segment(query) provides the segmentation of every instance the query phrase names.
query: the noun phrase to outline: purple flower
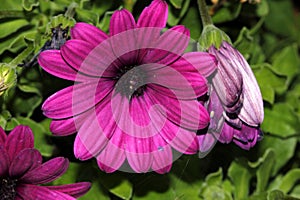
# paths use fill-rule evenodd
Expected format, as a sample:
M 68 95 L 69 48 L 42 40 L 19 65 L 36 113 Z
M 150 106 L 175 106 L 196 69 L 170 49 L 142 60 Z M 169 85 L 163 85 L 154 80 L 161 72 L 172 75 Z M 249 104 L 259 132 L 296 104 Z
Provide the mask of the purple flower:
M 213 134 L 220 133 L 218 140 L 221 142 L 226 143 L 233 141 L 243 149 L 249 149 L 255 145 L 257 140 L 262 136 L 259 127 L 263 120 L 264 115 L 263 102 L 260 90 L 254 75 L 249 65 L 242 55 L 227 42 L 223 42 L 219 50 L 214 47 L 209 48 L 209 52 L 215 56 L 219 62 L 216 73 L 212 79 L 212 87 L 210 94 L 211 96 L 208 105 L 208 111 L 210 112 L 217 113 L 216 117 L 211 118 L 210 129 Z M 218 122 L 225 119 L 224 125 Z
M 77 158 L 85 160 L 96 157 L 99 168 L 107 172 L 112 172 L 120 168 L 126 159 L 131 167 L 136 172 L 146 172 L 151 169 L 159 173 L 165 173 L 169 171 L 173 162 L 172 148 L 182 153 L 191 154 L 198 152 L 199 146 L 197 141 L 196 130 L 206 127 L 209 122 L 209 116 L 207 110 L 195 99 L 207 92 L 206 80 L 201 74 L 206 75 L 212 73 L 216 67 L 215 57 L 207 53 L 199 52 L 184 53 L 189 41 L 189 31 L 183 26 L 176 26 L 162 33 L 162 29 L 166 26 L 168 11 L 167 3 L 162 0 L 154 0 L 149 7 L 145 8 L 136 23 L 131 13 L 124 9 L 115 12 L 111 18 L 109 35 L 91 25 L 84 23 L 77 23 L 71 30 L 71 39 L 58 50 L 54 50 L 42 52 L 39 57 L 39 64 L 48 72 L 58 77 L 76 82 L 77 83 L 54 94 L 45 101 L 42 108 L 46 116 L 53 119 L 50 128 L 55 135 L 63 136 L 78 132 L 74 145 L 74 153 Z
M 34 141 L 33 134 L 30 128 L 26 126 L 20 125 L 12 130 L 8 136 L 7 136 L 4 131 L 0 126 L 0 200 L 9 200 L 14 199 L 19 200 L 23 199 L 50 200 L 72 200 L 82 195 L 88 191 L 90 187 L 90 183 L 86 182 L 57 186 L 40 186 L 39 184 L 48 183 L 60 177 L 67 170 L 69 163 L 67 159 L 62 157 L 58 157 L 50 160 L 42 164 L 42 157 L 39 151 L 34 148 Z

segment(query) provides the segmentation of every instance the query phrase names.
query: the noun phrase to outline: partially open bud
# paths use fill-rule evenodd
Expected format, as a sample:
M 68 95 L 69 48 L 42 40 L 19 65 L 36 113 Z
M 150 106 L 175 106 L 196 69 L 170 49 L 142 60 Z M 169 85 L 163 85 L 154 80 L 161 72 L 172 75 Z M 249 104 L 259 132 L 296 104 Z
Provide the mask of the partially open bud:
M 254 146 L 261 136 L 261 132 L 259 127 L 263 120 L 264 113 L 263 106 L 263 101 L 257 82 L 249 65 L 242 55 L 227 42 L 223 42 L 218 50 L 214 47 L 209 47 L 209 53 L 213 54 L 219 62 L 218 64 L 216 73 L 212 75 L 211 80 L 212 89 L 210 95 L 207 105 L 207 109 L 210 113 L 217 114 L 216 116 L 211 116 L 210 126 L 208 128 L 211 133 L 214 129 L 214 135 L 218 135 L 218 140 L 223 143 L 229 143 L 233 141 L 235 143 L 243 149 L 249 149 Z
M 213 46 L 209 48 L 209 53 L 213 54 L 219 62 L 218 63 L 217 70 L 216 74 L 212 77 L 212 84 L 219 98 L 222 103 L 224 109 L 229 115 L 233 114 L 237 115 L 240 111 L 243 101 L 243 78 L 241 73 L 233 61 Z
M 254 75 L 249 65 L 243 56 L 227 42 L 223 42 L 219 50 L 220 54 L 224 54 L 224 58 L 219 57 L 220 64 L 225 63 L 233 63 L 230 65 L 234 66 L 241 73 L 243 82 L 242 89 L 243 98 L 243 102 L 242 107 L 237 117 L 245 123 L 250 126 L 254 126 L 254 127 L 258 126 L 262 123 L 264 116 L 263 101 L 261 93 L 258 84 Z M 228 66 L 223 64 L 223 68 Z M 225 59 L 227 61 L 222 61 Z M 238 80 L 238 78 L 235 79 Z
M 199 42 L 199 51 L 204 51 L 208 50 L 211 46 L 216 46 L 214 47 L 219 48 L 221 45 L 223 41 L 231 42 L 230 38 L 226 35 L 226 33 L 212 24 L 210 25 L 208 25 L 204 26 L 204 27 L 198 42 Z
M 6 91 L 10 88 L 16 84 L 16 77 L 15 69 L 7 64 L 1 63 L 0 64 L 0 96 Z

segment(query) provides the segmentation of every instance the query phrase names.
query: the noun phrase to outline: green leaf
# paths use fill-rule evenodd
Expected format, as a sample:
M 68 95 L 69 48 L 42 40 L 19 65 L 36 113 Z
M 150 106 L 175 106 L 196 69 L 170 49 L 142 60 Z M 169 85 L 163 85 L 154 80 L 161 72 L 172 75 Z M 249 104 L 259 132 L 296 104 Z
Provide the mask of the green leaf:
M 174 26 L 178 24 L 178 23 L 186 13 L 187 12 L 189 8 L 190 0 L 177 0 L 180 1 L 180 6 L 179 8 L 177 4 L 175 7 L 169 6 L 168 9 L 169 10 L 168 15 L 169 13 L 168 19 L 168 23 L 170 26 Z
M 288 172 L 282 179 L 282 181 L 278 189 L 285 193 L 288 193 L 300 179 L 300 170 L 299 168 L 297 169 L 293 169 Z
M 233 20 L 238 17 L 241 11 L 242 5 L 241 3 L 233 3 L 225 2 L 223 7 L 218 10 L 212 17 L 212 19 L 215 24 L 220 23 L 228 22 Z
M 210 174 L 206 177 L 205 182 L 203 182 L 201 187 L 200 190 L 200 197 L 201 197 L 206 200 L 212 200 L 216 199 L 223 200 L 230 200 L 232 199 L 231 194 L 232 189 L 229 181 L 222 183 L 223 175 L 223 173 L 222 168 L 218 168 L 220 169 L 216 172 Z M 188 198 L 186 199 L 191 199 L 192 197 Z
M 14 11 L 18 10 L 22 10 L 22 3 L 21 5 L 20 0 L 11 0 L 9 1 L 2 1 L 1 4 L 0 10 L 14 10 Z
M 259 44 L 257 37 L 254 36 L 254 33 L 256 28 L 260 28 L 261 23 L 259 21 L 252 30 L 247 29 L 249 28 L 243 27 L 241 30 L 236 41 L 234 42 L 234 46 L 239 50 L 248 61 L 250 64 L 254 64 L 263 63 L 265 60 L 265 56 L 263 51 Z
M 195 40 L 198 41 L 198 39 L 200 36 L 202 28 L 200 21 L 201 21 L 198 11 L 198 8 L 194 7 L 190 7 L 188 11 L 184 17 L 182 19 L 181 24 L 183 25 L 190 30 L 190 37 Z
M 268 196 L 267 199 L 268 200 L 281 200 L 285 199 L 284 196 L 283 192 L 278 190 L 273 190 L 275 191 L 271 191 Z
M 257 4 L 257 8 L 256 10 L 257 14 L 259 17 L 263 17 L 267 15 L 268 15 L 269 11 L 269 6 L 267 0 L 262 0 L 261 2 Z
M 178 9 L 182 8 L 182 3 L 183 5 L 184 0 L 170 0 L 171 4 L 176 8 Z
M 122 199 L 127 200 L 131 199 L 133 191 L 133 187 L 131 183 L 125 178 L 120 174 L 116 173 L 112 174 L 103 174 L 103 176 L 101 176 L 101 182 L 107 190 L 118 197 Z
M 265 117 L 262 126 L 263 131 L 274 134 L 275 135 L 282 138 L 288 137 L 299 132 L 300 131 L 299 124 L 299 120 L 297 116 L 290 105 L 286 103 L 279 103 L 274 105 L 272 109 L 268 108 L 265 108 Z
M 29 22 L 27 20 L 23 19 L 15 19 L 17 20 L 13 20 L 0 23 L 0 39 L 5 37 L 13 33 L 14 33 L 21 28 L 29 24 Z
M 39 1 L 37 0 L 22 0 L 22 4 L 23 8 L 27 11 L 32 11 L 33 7 L 37 7 L 39 5 Z
M 293 9 L 292 2 L 290 1 L 268 1 L 270 9 L 269 8 L 269 13 L 266 17 L 265 24 L 267 28 L 275 33 L 285 36 L 294 36 L 296 39 L 299 35 L 299 32 L 296 26 L 295 26 L 293 14 Z M 284 28 L 282 27 L 284 24 Z
M 262 159 L 262 164 L 261 164 L 256 172 L 257 180 L 257 184 L 256 188 L 255 193 L 262 193 L 266 189 L 271 173 L 274 166 L 275 160 L 275 154 L 273 150 L 271 149 L 267 149 L 265 153 L 261 159 Z
M 175 199 L 175 198 L 177 191 L 173 190 L 170 186 L 171 178 L 170 179 L 171 174 L 162 175 L 152 174 L 154 173 L 150 173 L 146 174 L 143 174 L 134 176 L 134 185 L 133 183 L 134 189 L 134 194 L 132 199 L 135 200 L 145 200 L 164 199 Z M 175 176 L 173 180 L 178 180 Z M 176 186 L 176 183 L 173 184 Z M 179 184 L 182 186 L 180 182 Z M 182 188 L 183 190 L 186 188 Z
M 243 160 L 238 160 L 240 161 L 236 161 L 232 162 L 228 170 L 228 175 L 232 182 L 234 187 L 234 195 L 235 199 L 243 199 L 247 197 L 249 193 L 249 188 L 250 184 L 251 174 L 247 165 L 245 161 Z
M 280 138 L 272 137 L 268 135 L 265 135 L 263 140 L 261 141 L 260 142 L 258 146 L 259 154 L 263 154 L 267 149 L 271 148 L 274 150 L 275 154 L 276 160 L 272 174 L 273 177 L 293 156 L 296 148 L 297 140 L 297 138 L 293 138 L 285 139 Z M 271 124 L 270 126 L 274 125 L 275 124 Z
M 98 14 L 94 12 L 89 10 L 86 10 L 78 8 L 76 10 L 76 14 L 77 18 L 79 21 L 83 21 L 87 23 L 91 23 L 95 25 L 97 25 L 99 20 L 99 16 Z
M 275 99 L 275 92 L 282 91 L 285 89 L 286 78 L 282 76 L 275 74 L 270 65 L 265 63 L 264 63 L 254 66 L 252 67 L 254 67 L 253 71 L 254 73 L 260 88 L 264 100 L 269 102 L 269 103 L 273 104 Z
M 105 31 L 103 32 L 108 32 L 110 20 L 111 17 L 114 12 L 115 11 L 109 11 L 105 13 L 103 18 L 99 25 L 101 30 Z
M 216 172 L 209 174 L 205 179 L 205 183 L 209 185 L 218 185 L 222 183 L 223 175 L 222 168 L 218 168 L 220 169 Z
M 273 56 L 272 68 L 277 74 L 287 76 L 287 86 L 289 85 L 293 78 L 294 77 L 298 74 L 299 74 L 300 64 L 300 59 L 298 51 L 298 47 L 296 43 L 286 47 L 278 53 L 274 55 Z

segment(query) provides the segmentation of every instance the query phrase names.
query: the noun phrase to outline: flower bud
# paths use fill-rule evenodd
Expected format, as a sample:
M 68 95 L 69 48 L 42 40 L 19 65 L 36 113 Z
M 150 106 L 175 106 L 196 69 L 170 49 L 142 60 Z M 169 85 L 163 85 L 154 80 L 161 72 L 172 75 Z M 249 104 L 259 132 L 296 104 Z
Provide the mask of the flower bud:
M 198 41 L 199 43 L 198 51 L 205 51 L 209 49 L 209 47 L 214 46 L 218 48 L 220 47 L 222 42 L 225 41 L 231 43 L 231 41 L 229 37 L 227 36 L 225 32 L 211 24 L 212 25 L 208 25 L 204 26 L 202 33 Z
M 16 74 L 15 69 L 7 64 L 3 63 L 0 63 L 0 96 L 11 87 L 15 85 L 16 83 Z

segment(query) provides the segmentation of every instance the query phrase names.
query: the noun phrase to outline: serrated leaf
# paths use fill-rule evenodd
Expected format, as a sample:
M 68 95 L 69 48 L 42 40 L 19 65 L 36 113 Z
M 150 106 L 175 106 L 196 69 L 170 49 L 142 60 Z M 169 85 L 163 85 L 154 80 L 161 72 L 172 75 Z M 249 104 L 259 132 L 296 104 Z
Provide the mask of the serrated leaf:
M 266 189 L 269 179 L 271 175 L 272 169 L 274 167 L 275 159 L 275 154 L 273 150 L 268 148 L 262 158 L 262 164 L 261 164 L 256 172 L 257 180 L 257 184 L 255 192 L 256 193 L 258 194 L 262 192 Z
M 279 104 L 274 104 L 273 108 L 265 108 L 265 116 L 264 121 L 262 124 L 262 129 L 267 132 L 278 136 L 282 138 L 288 137 L 299 132 L 300 131 L 299 124 L 300 123 L 298 118 L 294 111 L 290 105 L 286 103 L 277 103 Z
M 298 47 L 297 44 L 293 44 L 293 45 L 288 46 L 275 55 L 273 57 L 272 68 L 277 74 L 287 76 L 287 86 L 289 85 L 293 78 L 294 77 L 299 74 L 300 70 L 300 59 L 298 51 Z
M 232 182 L 234 187 L 234 195 L 235 199 L 243 199 L 247 197 L 249 193 L 249 188 L 250 184 L 251 174 L 248 168 L 248 167 L 244 161 L 235 161 L 233 162 L 232 162 L 228 170 L 228 175 Z
M 10 34 L 14 33 L 21 28 L 29 24 L 29 22 L 27 20 L 23 19 L 15 19 L 17 20 L 12 20 L 0 23 L 0 39 L 10 35 Z
M 99 20 L 99 16 L 98 14 L 94 12 L 89 10 L 86 10 L 78 8 L 76 10 L 76 15 L 79 21 L 83 21 L 87 23 L 91 23 L 95 25 L 97 25 Z
M 39 5 L 39 1 L 37 0 L 22 0 L 22 4 L 23 8 L 27 11 L 32 11 L 33 7 L 35 7 Z
M 282 181 L 278 189 L 285 193 L 288 193 L 300 179 L 300 170 L 299 168 L 297 169 L 293 169 L 288 172 L 282 179 Z
M 275 99 L 275 92 L 282 92 L 285 88 L 286 78 L 278 75 L 273 72 L 270 65 L 265 63 L 258 65 L 256 65 L 254 70 L 253 71 L 257 80 L 264 100 L 268 101 L 269 103 L 273 104 Z
M 275 152 L 276 160 L 272 174 L 273 177 L 293 156 L 296 148 L 297 141 L 297 138 L 292 138 L 284 139 L 276 137 L 272 137 L 268 135 L 265 135 L 264 139 L 261 141 L 259 146 L 258 146 L 260 155 L 261 154 L 263 154 L 268 148 L 272 148 Z

